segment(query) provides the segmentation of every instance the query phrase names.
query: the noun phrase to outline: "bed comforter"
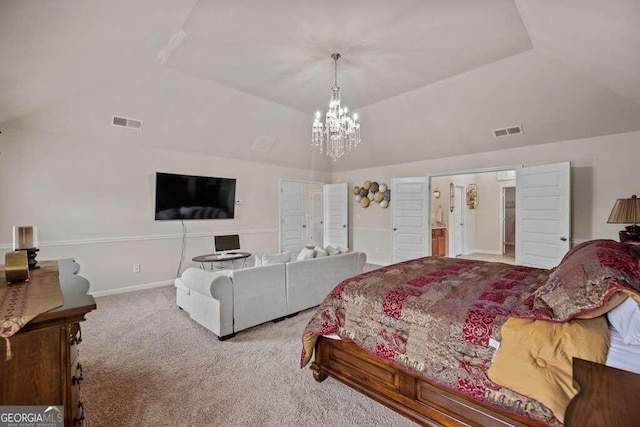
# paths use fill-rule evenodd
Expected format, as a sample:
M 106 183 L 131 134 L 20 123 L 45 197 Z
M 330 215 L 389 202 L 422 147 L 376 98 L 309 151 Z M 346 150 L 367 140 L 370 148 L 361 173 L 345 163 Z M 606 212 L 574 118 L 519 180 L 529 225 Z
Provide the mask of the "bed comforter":
M 521 395 L 491 381 L 486 374 L 494 355 L 493 340 L 501 342 L 501 327 L 508 318 L 511 311 L 548 279 L 549 270 L 495 263 L 438 257 L 426 257 L 393 265 L 356 276 L 339 283 L 321 305 L 304 331 L 301 367 L 310 362 L 317 336 L 336 334 L 368 351 L 419 373 L 426 378 L 480 402 L 501 410 L 540 420 L 552 425 L 560 424 L 549 409 L 537 401 Z

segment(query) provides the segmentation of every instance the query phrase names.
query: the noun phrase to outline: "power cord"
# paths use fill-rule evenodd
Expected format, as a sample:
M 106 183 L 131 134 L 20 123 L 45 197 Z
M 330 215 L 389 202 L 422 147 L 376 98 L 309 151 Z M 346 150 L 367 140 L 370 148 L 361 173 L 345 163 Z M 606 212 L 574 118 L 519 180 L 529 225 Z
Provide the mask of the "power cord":
M 181 219 L 182 233 L 182 240 L 181 257 L 176 276 L 176 278 L 180 278 L 180 271 L 181 271 L 185 256 L 187 231 L 183 219 Z

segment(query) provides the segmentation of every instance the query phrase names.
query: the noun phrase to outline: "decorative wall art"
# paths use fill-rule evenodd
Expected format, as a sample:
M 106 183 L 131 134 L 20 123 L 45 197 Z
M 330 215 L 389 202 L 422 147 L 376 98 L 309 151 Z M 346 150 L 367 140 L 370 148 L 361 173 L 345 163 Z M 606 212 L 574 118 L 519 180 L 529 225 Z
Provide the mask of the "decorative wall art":
M 478 188 L 477 184 L 470 184 L 467 186 L 466 193 L 466 203 L 469 209 L 476 209 L 478 205 L 479 201 L 479 195 Z
M 386 208 L 389 206 L 390 198 L 390 191 L 386 184 L 373 181 L 365 181 L 362 186 L 353 186 L 353 193 L 355 197 L 355 202 L 360 204 L 362 208 L 366 208 L 373 203 L 379 204 L 382 208 Z

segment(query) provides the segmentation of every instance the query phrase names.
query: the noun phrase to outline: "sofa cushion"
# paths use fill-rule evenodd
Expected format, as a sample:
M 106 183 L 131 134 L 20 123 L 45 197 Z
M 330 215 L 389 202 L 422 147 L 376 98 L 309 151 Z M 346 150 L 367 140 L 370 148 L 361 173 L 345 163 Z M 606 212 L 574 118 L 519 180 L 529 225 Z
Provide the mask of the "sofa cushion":
M 278 264 L 286 263 L 290 261 L 291 257 L 289 253 L 286 252 L 277 254 L 269 255 L 262 255 L 262 261 L 261 265 L 264 266 Z
M 329 245 L 325 247 L 325 249 L 329 256 L 336 255 L 340 253 L 338 249 L 333 247 Z
M 297 257 L 297 261 L 312 259 L 315 257 L 315 253 L 314 249 L 304 247 L 300 252 Z
M 318 245 L 314 247 L 315 258 L 319 258 L 328 256 L 328 255 L 327 251 L 323 248 L 320 246 Z

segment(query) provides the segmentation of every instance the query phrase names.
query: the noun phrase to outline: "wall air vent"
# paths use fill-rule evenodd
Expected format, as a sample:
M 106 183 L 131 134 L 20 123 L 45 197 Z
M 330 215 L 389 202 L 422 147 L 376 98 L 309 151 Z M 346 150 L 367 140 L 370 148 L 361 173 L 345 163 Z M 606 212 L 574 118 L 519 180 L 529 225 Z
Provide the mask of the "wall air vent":
M 498 138 L 499 137 L 509 136 L 523 133 L 523 130 L 521 125 L 517 125 L 499 129 L 494 129 L 493 131 L 494 137 Z
M 140 120 L 124 118 L 122 117 L 112 116 L 112 125 L 114 126 L 125 127 L 138 130 L 142 130 L 142 121 Z

